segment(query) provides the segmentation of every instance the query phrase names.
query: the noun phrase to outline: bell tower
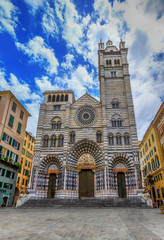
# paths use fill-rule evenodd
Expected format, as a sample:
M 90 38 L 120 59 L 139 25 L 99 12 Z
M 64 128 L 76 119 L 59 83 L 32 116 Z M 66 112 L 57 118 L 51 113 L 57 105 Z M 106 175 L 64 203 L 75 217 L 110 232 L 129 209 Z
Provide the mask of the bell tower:
M 135 118 L 133 102 L 130 81 L 129 67 L 127 59 L 128 50 L 125 46 L 125 42 L 121 40 L 119 44 L 119 50 L 110 39 L 106 43 L 105 49 L 101 39 L 99 44 L 98 51 L 98 67 L 100 87 L 100 101 L 102 105 L 102 112 L 104 144 L 104 151 L 109 153 L 108 160 L 112 154 L 124 153 L 132 157 L 134 165 L 139 166 L 138 151 L 139 153 L 138 141 Z M 108 135 L 111 135 L 110 145 L 105 139 L 109 139 Z M 126 142 L 126 133 L 128 135 L 128 139 Z

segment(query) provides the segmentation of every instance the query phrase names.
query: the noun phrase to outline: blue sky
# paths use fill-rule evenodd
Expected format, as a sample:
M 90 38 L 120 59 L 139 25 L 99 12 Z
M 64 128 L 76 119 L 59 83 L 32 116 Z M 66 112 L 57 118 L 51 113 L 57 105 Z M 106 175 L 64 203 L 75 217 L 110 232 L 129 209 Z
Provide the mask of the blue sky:
M 62 89 L 73 89 L 76 99 L 83 95 L 86 91 L 98 100 L 99 98 L 99 87 L 97 67 L 97 48 L 101 37 L 104 43 L 110 38 L 118 48 L 120 38 L 124 39 L 129 50 L 128 54 L 129 68 L 131 76 L 131 82 L 137 125 L 139 140 L 141 140 L 146 130 L 161 104 L 164 99 L 164 0 L 128 0 L 124 1 L 120 0 L 45 0 L 0 0 L 0 90 L 6 90 L 10 89 L 32 115 L 28 122 L 27 128 L 35 137 L 40 103 L 44 100 L 42 94 L 45 90 Z

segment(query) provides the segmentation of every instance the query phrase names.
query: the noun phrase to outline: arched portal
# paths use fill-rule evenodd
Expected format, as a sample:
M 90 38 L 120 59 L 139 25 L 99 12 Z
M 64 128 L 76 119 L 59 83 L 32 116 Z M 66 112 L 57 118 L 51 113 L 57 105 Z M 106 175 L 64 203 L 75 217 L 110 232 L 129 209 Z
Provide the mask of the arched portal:
M 77 188 L 79 195 L 80 199 L 82 197 L 94 197 L 96 189 L 97 182 L 101 181 L 100 176 L 100 174 L 102 178 L 102 182 L 104 182 L 103 173 L 101 175 L 101 171 L 104 172 L 103 168 L 105 164 L 104 157 L 102 152 L 100 148 L 96 143 L 92 141 L 87 139 L 83 139 L 74 145 L 71 150 L 68 156 L 67 166 L 76 169 L 79 173 Z M 97 177 L 97 171 L 99 175 Z M 100 185 L 104 187 L 104 184 Z
M 51 155 L 47 155 L 41 162 L 39 167 L 38 182 L 40 182 L 41 187 L 42 188 L 37 190 L 47 191 L 45 192 L 47 198 L 54 198 L 56 193 L 57 188 L 60 181 L 60 178 L 62 178 L 62 161 L 58 155 L 53 154 Z

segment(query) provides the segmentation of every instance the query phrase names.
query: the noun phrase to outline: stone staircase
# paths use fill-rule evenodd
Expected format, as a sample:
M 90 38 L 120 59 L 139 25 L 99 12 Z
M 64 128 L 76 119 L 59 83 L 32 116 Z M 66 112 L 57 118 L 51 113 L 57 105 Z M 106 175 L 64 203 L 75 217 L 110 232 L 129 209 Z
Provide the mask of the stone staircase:
M 142 208 L 150 208 L 145 204 L 147 203 L 142 203 L 140 199 L 138 198 L 117 198 L 99 199 L 91 198 L 87 198 L 85 199 L 31 199 L 25 202 L 20 208 L 74 208 L 89 207 L 94 208 L 113 207 L 129 207 L 133 208 L 137 207 Z

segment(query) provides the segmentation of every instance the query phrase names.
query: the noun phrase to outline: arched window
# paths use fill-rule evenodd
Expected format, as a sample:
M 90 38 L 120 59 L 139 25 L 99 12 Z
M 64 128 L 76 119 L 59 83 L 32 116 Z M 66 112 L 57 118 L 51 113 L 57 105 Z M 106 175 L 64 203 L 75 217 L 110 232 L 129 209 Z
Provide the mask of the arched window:
M 117 64 L 117 60 L 115 58 L 114 62 L 115 66 Z
M 66 94 L 65 97 L 65 101 L 68 101 L 68 94 Z
M 109 65 L 113 64 L 112 63 L 110 59 L 109 61 Z
M 106 65 L 108 65 L 108 60 L 106 60 Z
M 119 108 L 119 100 L 116 98 L 112 100 L 112 108 L 116 108 L 115 109 Z
M 119 66 L 120 64 L 120 60 L 118 58 L 117 63 Z
M 51 137 L 51 147 L 55 147 L 56 145 L 56 136 L 54 135 L 52 136 Z
M 114 145 L 114 137 L 112 133 L 111 132 L 108 136 L 108 141 L 109 145 Z
M 57 125 L 56 121 L 53 121 L 52 124 L 52 129 L 57 129 Z
M 116 136 L 116 143 L 117 145 L 121 145 L 122 143 L 122 138 L 121 134 L 118 133 Z
M 48 147 L 48 145 L 49 137 L 47 135 L 43 137 L 43 147 Z
M 51 102 L 51 95 L 48 95 L 48 102 Z
M 64 95 L 62 93 L 61 98 L 61 102 L 65 101 L 64 100 Z
M 71 132 L 70 135 L 70 143 L 74 143 L 75 141 L 75 132 Z
M 64 140 L 64 136 L 62 135 L 61 134 L 58 138 L 58 146 L 61 147 L 63 146 Z
M 124 136 L 124 143 L 125 145 L 129 145 L 130 143 L 130 138 L 128 133 L 127 132 Z
M 56 102 L 59 102 L 60 101 L 60 97 L 61 96 L 57 95 L 56 100 Z
M 61 121 L 58 121 L 57 124 L 57 129 L 61 129 Z
M 97 142 L 101 142 L 102 140 L 102 136 L 101 132 L 98 131 L 96 135 L 97 141 Z
M 121 115 L 116 114 L 112 117 L 111 121 L 112 123 L 112 127 L 122 127 L 122 120 L 120 116 Z
M 56 98 L 56 96 L 54 94 L 52 97 L 52 102 L 55 102 Z

